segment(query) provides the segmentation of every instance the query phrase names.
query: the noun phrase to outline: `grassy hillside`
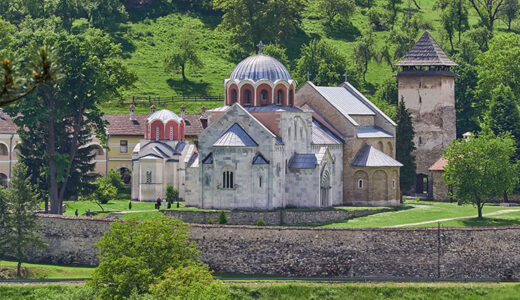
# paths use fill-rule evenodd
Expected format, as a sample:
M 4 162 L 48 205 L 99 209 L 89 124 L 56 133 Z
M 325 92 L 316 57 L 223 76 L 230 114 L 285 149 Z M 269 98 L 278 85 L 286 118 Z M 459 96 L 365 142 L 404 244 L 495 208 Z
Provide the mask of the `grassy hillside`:
M 230 54 L 230 47 L 226 37 L 227 33 L 216 29 L 222 18 L 216 14 L 206 15 L 197 13 L 175 12 L 165 16 L 148 18 L 135 17 L 118 31 L 112 33 L 123 45 L 126 65 L 137 74 L 138 80 L 133 87 L 123 92 L 126 99 L 135 96 L 169 97 L 174 96 L 223 96 L 223 83 L 240 59 L 231 59 Z M 316 37 L 323 38 L 335 46 L 348 60 L 353 61 L 352 54 L 355 39 L 369 28 L 367 8 L 358 7 L 351 20 L 352 24 L 339 29 L 332 33 L 327 33 L 316 0 L 310 0 L 302 21 L 302 31 L 287 50 L 292 66 L 298 57 L 301 45 Z M 167 54 L 171 51 L 174 38 L 186 26 L 193 28 L 201 35 L 198 41 L 204 66 L 200 68 L 187 68 L 187 80 L 183 81 L 180 73 L 171 73 L 165 71 L 163 62 Z M 449 45 L 442 39 L 440 27 L 439 12 L 433 9 L 436 0 L 416 0 L 421 8 L 420 12 L 424 23 L 429 24 L 431 34 L 448 53 Z M 372 61 L 369 66 L 367 77 L 368 95 L 373 94 L 380 83 L 391 77 L 394 72 L 388 64 Z M 103 106 L 103 110 L 108 113 L 128 113 L 128 103 L 121 104 L 114 101 Z M 188 113 L 198 113 L 202 104 L 210 108 L 220 105 L 220 101 L 208 103 L 188 103 Z M 377 48 L 382 47 L 390 31 L 375 32 Z M 476 24 L 478 19 L 473 9 L 469 8 L 470 16 L 470 24 Z M 147 112 L 149 103 L 138 105 L 137 112 Z M 506 30 L 505 24 L 500 21 L 495 24 L 498 32 Z M 182 103 L 176 103 L 162 106 L 177 110 Z M 407 1 L 403 1 L 402 7 L 408 7 Z M 375 2 L 381 6 L 382 0 Z M 398 22 L 403 18 L 401 12 Z

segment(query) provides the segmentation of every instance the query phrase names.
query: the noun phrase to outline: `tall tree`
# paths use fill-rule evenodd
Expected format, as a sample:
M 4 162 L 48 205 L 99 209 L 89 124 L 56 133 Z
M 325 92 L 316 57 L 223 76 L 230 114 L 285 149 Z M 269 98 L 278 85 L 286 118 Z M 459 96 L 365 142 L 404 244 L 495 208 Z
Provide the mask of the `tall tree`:
M 354 0 L 319 0 L 319 6 L 324 15 L 326 20 L 325 24 L 331 28 L 336 17 L 340 17 L 346 20 L 355 13 L 356 4 Z
M 519 0 L 504 0 L 504 2 L 499 12 L 499 16 L 504 20 L 508 27 L 508 31 L 511 31 L 511 27 L 512 21 L 518 17 L 518 14 L 520 10 Z
M 368 65 L 372 60 L 376 58 L 376 52 L 374 46 L 374 41 L 373 36 L 371 31 L 357 38 L 355 44 L 354 43 L 353 57 L 357 64 L 359 69 L 363 75 L 363 81 L 366 82 L 366 74 L 368 70 Z
M 416 167 L 415 158 L 412 153 L 416 149 L 413 140 L 415 134 L 414 131 L 411 116 L 405 106 L 403 98 L 398 103 L 396 121 L 397 119 L 396 139 L 396 160 L 404 164 L 400 171 L 400 185 L 402 190 L 409 191 L 414 186 L 416 179 Z
M 336 48 L 322 40 L 313 39 L 308 45 L 303 45 L 301 49 L 301 56 L 298 61 L 297 66 L 297 71 L 300 81 L 304 82 L 306 74 L 309 73 L 310 80 L 319 85 L 336 85 L 343 81 L 343 75 L 345 72 L 345 59 Z
M 177 37 L 174 43 L 172 52 L 168 54 L 165 60 L 165 70 L 170 71 L 178 70 L 180 67 L 183 80 L 186 80 L 185 71 L 186 67 L 189 65 L 193 67 L 199 68 L 203 66 L 203 64 L 199 54 L 199 49 L 197 44 L 198 40 L 198 36 L 197 32 L 193 29 L 189 27 L 184 27 L 181 33 Z
M 264 54 L 275 58 L 283 64 L 288 68 L 290 69 L 291 67 L 290 62 L 287 56 L 286 52 L 286 48 L 276 44 L 268 44 L 263 48 L 263 52 Z
M 387 10 L 388 14 L 388 23 L 391 24 L 391 25 L 392 30 L 397 19 L 397 15 L 400 9 L 400 5 L 401 5 L 403 1 L 401 0 L 385 0 L 383 7 Z
M 508 134 L 496 136 L 492 132 L 488 133 L 482 133 L 477 136 L 466 139 L 459 139 L 445 149 L 443 156 L 448 162 L 444 169 L 443 179 L 445 183 L 453 189 L 455 198 L 464 203 L 470 203 L 476 205 L 478 212 L 478 217 L 482 219 L 482 210 L 484 206 L 489 200 L 506 192 L 512 192 L 518 181 L 518 167 L 516 163 L 510 163 L 515 153 L 515 142 Z
M 517 100 L 514 96 L 510 88 L 500 83 L 497 88 L 493 92 L 493 96 L 491 106 L 488 115 L 487 122 L 490 129 L 497 135 L 507 132 L 510 132 L 515 141 L 517 146 L 520 145 L 520 113 L 517 106 Z M 516 153 L 516 159 L 520 158 L 520 152 L 518 149 Z
M 9 189 L 1 191 L 3 193 L 7 203 L 6 207 L 7 213 L 7 226 L 8 230 L 7 237 L 7 246 L 8 252 L 13 254 L 17 260 L 17 277 L 22 277 L 21 269 L 22 263 L 30 247 L 39 247 L 46 246 L 35 231 L 38 227 L 36 213 L 39 208 L 39 200 L 37 196 L 34 192 L 28 176 L 27 178 L 27 167 L 22 163 L 17 163 L 14 168 L 13 177 L 10 183 Z
M 456 32 L 458 33 L 458 42 L 460 42 L 462 33 L 468 29 L 469 29 L 467 4 L 465 0 L 456 0 L 452 1 L 448 0 L 440 0 L 436 2 L 435 8 L 441 10 L 441 23 L 449 41 L 451 46 L 452 50 L 454 49 L 453 43 L 453 39 Z
M 469 0 L 476 13 L 477 13 L 481 21 L 482 25 L 486 26 L 488 30 L 492 33 L 493 31 L 494 23 L 499 16 L 499 12 L 505 0 Z

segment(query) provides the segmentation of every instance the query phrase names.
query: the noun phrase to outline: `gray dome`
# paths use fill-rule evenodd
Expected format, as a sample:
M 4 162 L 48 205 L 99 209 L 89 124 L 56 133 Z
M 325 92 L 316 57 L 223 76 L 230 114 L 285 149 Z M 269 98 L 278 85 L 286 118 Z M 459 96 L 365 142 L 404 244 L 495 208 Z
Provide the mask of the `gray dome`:
M 152 114 L 147 118 L 148 122 L 150 122 L 156 120 L 160 120 L 164 123 L 166 123 L 171 120 L 173 120 L 177 122 L 178 123 L 182 120 L 179 116 L 171 111 L 166 109 L 162 109 L 162 110 L 157 111 Z
M 261 54 L 258 55 L 250 56 L 239 63 L 232 72 L 229 79 L 239 79 L 237 80 L 249 79 L 255 81 L 255 82 L 262 79 L 266 79 L 274 82 L 280 79 L 288 81 L 292 79 L 290 74 L 286 67 L 276 59 L 272 57 Z

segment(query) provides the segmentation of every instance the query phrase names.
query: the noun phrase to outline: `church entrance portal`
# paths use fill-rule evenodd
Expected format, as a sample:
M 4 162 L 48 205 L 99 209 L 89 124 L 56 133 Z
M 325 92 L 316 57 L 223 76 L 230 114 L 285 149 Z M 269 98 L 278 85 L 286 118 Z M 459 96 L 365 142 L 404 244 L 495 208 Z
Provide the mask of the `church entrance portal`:
M 428 180 L 429 180 L 427 175 L 423 174 L 417 174 L 416 181 L 416 194 L 420 196 L 421 195 L 427 196 L 428 194 L 428 188 L 429 184 Z
M 321 183 L 320 188 L 320 195 L 321 201 L 320 206 L 323 207 L 328 207 L 329 205 L 329 192 L 331 187 L 330 186 L 330 179 L 328 171 L 324 171 L 322 175 Z

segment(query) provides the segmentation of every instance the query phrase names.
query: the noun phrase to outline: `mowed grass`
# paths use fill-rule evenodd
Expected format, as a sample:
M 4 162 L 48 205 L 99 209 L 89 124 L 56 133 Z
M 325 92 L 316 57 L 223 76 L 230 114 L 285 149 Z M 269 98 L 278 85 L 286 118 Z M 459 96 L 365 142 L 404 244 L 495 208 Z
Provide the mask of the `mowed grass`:
M 79 267 L 63 266 L 40 264 L 22 263 L 23 273 L 28 274 L 25 278 L 32 279 L 62 279 L 85 278 L 90 278 L 94 268 L 90 267 Z M 2 275 L 12 275 L 7 277 L 13 278 L 16 274 L 17 262 L 0 260 L 0 279 L 7 279 Z
M 368 228 L 385 227 L 431 221 L 449 218 L 477 216 L 477 208 L 471 205 L 464 205 L 460 206 L 455 203 L 422 201 L 407 201 L 400 207 L 395 208 L 395 211 L 380 213 L 364 217 L 354 218 L 344 222 L 322 225 L 322 227 L 353 228 Z M 469 219 L 465 219 L 450 221 L 442 221 L 441 226 L 467 227 L 472 226 L 489 226 L 512 225 L 520 225 L 520 208 L 510 207 L 502 207 L 495 204 L 487 204 L 483 210 L 483 214 L 509 210 L 518 210 L 518 212 L 513 214 L 497 215 L 483 218 L 482 220 Z M 405 227 L 436 227 L 438 223 L 431 223 L 422 225 L 410 225 Z M 493 221 L 496 219 L 501 221 Z
M 336 299 L 377 300 L 382 299 L 399 300 L 403 299 L 442 300 L 463 299 L 472 300 L 495 299 L 500 300 L 517 299 L 520 292 L 520 285 L 504 283 L 334 283 L 312 282 L 261 282 L 233 283 L 225 283 L 230 289 L 229 299 L 282 299 L 286 300 L 307 299 L 319 299 L 323 300 Z M 0 295 L 4 300 L 21 299 L 91 299 L 92 290 L 80 284 L 52 285 L 0 285 Z

